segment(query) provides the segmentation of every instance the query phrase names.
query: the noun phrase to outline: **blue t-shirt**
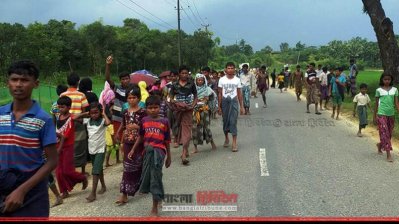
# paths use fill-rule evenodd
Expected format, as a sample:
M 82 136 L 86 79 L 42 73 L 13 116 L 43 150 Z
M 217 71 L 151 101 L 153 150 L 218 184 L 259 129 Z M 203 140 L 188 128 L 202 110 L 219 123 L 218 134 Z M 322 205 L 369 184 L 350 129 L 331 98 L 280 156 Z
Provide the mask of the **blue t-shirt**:
M 339 90 L 337 86 L 336 79 L 336 77 L 332 77 L 330 83 L 332 86 L 332 95 L 336 95 L 340 94 Z M 345 77 L 341 75 L 341 76 L 338 77 L 338 79 L 341 83 L 345 83 L 346 82 L 346 78 Z
M 41 109 L 37 102 L 33 100 L 33 105 L 25 115 L 23 115 L 19 121 L 15 121 L 15 117 L 12 112 L 12 103 L 0 107 L 0 170 L 10 169 L 11 168 L 19 170 L 19 171 L 28 172 L 38 169 L 44 162 L 43 155 L 44 147 L 54 144 L 56 144 L 56 129 L 51 117 Z

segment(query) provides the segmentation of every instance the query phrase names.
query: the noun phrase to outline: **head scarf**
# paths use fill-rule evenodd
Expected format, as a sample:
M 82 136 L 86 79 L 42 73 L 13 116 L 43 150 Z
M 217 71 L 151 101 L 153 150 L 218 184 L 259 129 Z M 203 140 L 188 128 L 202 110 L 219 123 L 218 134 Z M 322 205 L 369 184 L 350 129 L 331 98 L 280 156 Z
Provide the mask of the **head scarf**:
M 206 97 L 210 95 L 210 93 L 208 89 L 209 88 L 207 82 L 207 80 L 204 74 L 197 74 L 195 77 L 195 84 L 196 86 L 198 99 L 200 99 Z M 197 79 L 200 79 L 198 78 L 203 78 L 204 80 L 204 84 L 201 86 L 197 86 Z
M 147 85 L 145 81 L 141 81 L 138 83 L 139 89 L 140 87 L 141 97 L 141 102 L 145 102 L 146 100 L 149 96 L 149 94 L 147 90 L 146 89 Z
M 100 105 L 101 103 L 104 109 L 105 107 L 105 106 L 110 104 L 115 97 L 114 91 L 111 88 L 108 82 L 106 80 L 104 87 L 104 88 L 100 95 L 99 101 Z

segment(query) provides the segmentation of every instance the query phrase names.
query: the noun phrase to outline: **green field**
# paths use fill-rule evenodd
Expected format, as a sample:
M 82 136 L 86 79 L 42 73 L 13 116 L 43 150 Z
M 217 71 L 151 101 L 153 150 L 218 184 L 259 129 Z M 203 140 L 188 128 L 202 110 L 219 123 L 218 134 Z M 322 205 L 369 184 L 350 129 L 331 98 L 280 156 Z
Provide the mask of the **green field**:
M 32 94 L 32 98 L 38 101 L 41 107 L 46 111 L 50 111 L 52 103 L 56 101 L 58 97 L 56 93 L 56 88 L 57 84 L 51 84 L 47 82 L 44 82 L 40 83 L 39 88 L 35 89 L 34 90 Z M 104 87 L 104 78 L 102 77 L 96 76 L 91 78 L 93 81 L 93 90 L 97 95 L 99 97 L 101 92 Z M 0 105 L 2 105 L 11 102 L 11 97 L 8 90 L 5 85 L 1 85 L 0 88 Z

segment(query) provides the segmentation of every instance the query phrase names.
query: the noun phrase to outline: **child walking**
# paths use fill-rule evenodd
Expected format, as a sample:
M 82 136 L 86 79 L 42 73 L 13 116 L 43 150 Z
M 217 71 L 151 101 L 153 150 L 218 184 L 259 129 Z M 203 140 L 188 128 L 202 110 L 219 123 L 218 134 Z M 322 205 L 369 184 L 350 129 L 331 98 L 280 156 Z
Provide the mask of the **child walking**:
M 106 145 L 104 135 L 105 137 L 106 126 L 108 126 L 111 122 L 107 116 L 100 103 L 96 102 L 92 102 L 89 107 L 89 116 L 91 117 L 84 122 L 87 128 L 88 136 L 89 149 L 89 153 L 91 158 L 93 169 L 92 167 L 93 183 L 91 194 L 85 199 L 89 202 L 93 202 L 96 198 L 97 188 L 99 179 L 101 183 L 101 188 L 98 192 L 98 194 L 102 194 L 106 192 L 106 187 L 104 179 L 103 166 L 105 155 L 105 147 Z
M 363 83 L 360 86 L 360 93 L 355 96 L 353 100 L 354 104 L 354 109 L 353 114 L 354 118 L 356 115 L 356 111 L 357 111 L 359 122 L 359 129 L 357 135 L 358 137 L 362 137 L 361 130 L 365 128 L 366 127 L 368 123 L 367 118 L 367 105 L 371 111 L 372 113 L 373 111 L 370 105 L 370 99 L 368 94 L 367 93 L 367 84 Z
M 391 154 L 392 148 L 391 140 L 394 127 L 395 119 L 395 106 L 398 112 L 399 111 L 398 90 L 396 87 L 393 87 L 394 80 L 392 75 L 384 71 L 380 78 L 380 86 L 376 91 L 376 102 L 373 119 L 374 123 L 378 125 L 378 129 L 380 137 L 380 143 L 377 144 L 378 152 L 379 154 L 383 154 L 383 151 L 386 151 L 387 155 L 387 162 L 394 162 Z
M 205 140 L 207 144 L 210 142 L 214 151 L 216 147 L 212 137 L 212 133 L 209 127 L 210 119 L 209 113 L 211 113 L 208 100 L 209 100 L 209 96 L 213 94 L 213 90 L 208 86 L 206 77 L 202 74 L 197 74 L 195 78 L 198 100 L 193 112 L 193 124 L 192 135 L 194 147 L 193 153 L 198 153 L 197 145 L 202 145 L 204 140 Z
M 73 190 L 74 186 L 78 183 L 83 183 L 82 191 L 86 189 L 88 184 L 86 175 L 82 173 L 76 172 L 74 164 L 74 153 L 75 131 L 75 126 L 74 117 L 70 114 L 70 110 L 72 103 L 72 99 L 66 96 L 61 96 L 57 101 L 58 106 L 60 114 L 58 119 L 56 123 L 56 131 L 59 141 L 57 149 L 59 154 L 58 165 L 56 169 L 56 177 L 62 198 L 66 198 L 69 197 L 69 192 Z
M 284 74 L 282 71 L 278 76 L 277 79 L 278 79 L 278 83 L 279 87 L 278 88 L 280 89 L 280 93 L 284 92 L 282 91 L 284 88 L 285 83 L 284 82 L 284 77 L 285 79 Z
M 141 144 L 136 150 L 134 154 L 130 157 L 127 156 L 131 151 L 133 147 L 139 136 L 139 128 L 142 120 L 146 115 L 145 109 L 143 109 L 138 105 L 141 100 L 141 90 L 137 87 L 133 87 L 127 94 L 127 99 L 129 107 L 123 114 L 122 124 L 118 132 L 123 132 L 123 173 L 122 180 L 120 184 L 120 193 L 123 193 L 115 203 L 120 204 L 124 204 L 128 202 L 128 196 L 134 196 L 138 190 L 140 185 L 140 180 L 142 169 L 143 155 L 143 148 Z
M 142 143 L 144 143 L 144 155 L 143 170 L 141 178 L 140 193 L 151 193 L 153 197 L 153 204 L 151 212 L 151 215 L 158 216 L 158 205 L 160 201 L 164 199 L 164 191 L 162 179 L 162 168 L 166 157 L 165 167 L 167 168 L 171 165 L 170 144 L 170 127 L 167 119 L 159 116 L 160 105 L 161 101 L 158 96 L 150 96 L 146 101 L 146 108 L 148 116 L 143 118 L 140 127 L 139 136 L 134 145 L 133 149 L 129 152 L 128 156 L 131 160 L 138 149 L 140 148 Z

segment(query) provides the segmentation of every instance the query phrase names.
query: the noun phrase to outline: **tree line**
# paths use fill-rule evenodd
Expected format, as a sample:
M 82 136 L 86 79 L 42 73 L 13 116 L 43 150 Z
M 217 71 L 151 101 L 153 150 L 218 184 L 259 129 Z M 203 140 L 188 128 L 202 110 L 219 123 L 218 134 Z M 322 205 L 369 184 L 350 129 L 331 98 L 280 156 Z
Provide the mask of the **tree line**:
M 105 58 L 111 53 L 115 59 L 115 65 L 112 72 L 117 73 L 124 71 L 132 72 L 137 70 L 146 69 L 158 74 L 163 71 L 178 68 L 177 47 L 178 32 L 174 29 L 163 32 L 156 29 L 149 29 L 146 24 L 137 19 L 128 18 L 123 21 L 123 26 L 104 25 L 101 19 L 90 24 L 76 27 L 76 23 L 65 20 L 49 20 L 47 24 L 36 22 L 25 26 L 18 24 L 0 23 L 0 68 L 4 75 L 12 61 L 25 58 L 34 60 L 39 66 L 42 72 L 42 77 L 47 77 L 72 71 L 80 72 L 84 77 L 100 74 L 104 71 Z M 252 67 L 258 67 L 262 65 L 273 66 L 279 66 L 283 64 L 294 64 L 312 61 L 326 65 L 338 65 L 347 64 L 350 58 L 356 59 L 359 67 L 366 67 L 381 68 L 380 52 L 377 42 L 373 42 L 363 38 L 357 37 L 347 41 L 333 40 L 324 46 L 307 46 L 299 41 L 296 45 L 291 47 L 288 43 L 280 43 L 280 49 L 275 50 L 268 46 L 255 52 L 250 44 L 242 39 L 238 43 L 230 45 L 220 45 L 221 39 L 213 36 L 212 32 L 197 30 L 193 34 L 181 33 L 182 39 L 182 63 L 195 70 L 205 65 L 218 69 L 222 69 L 227 61 L 238 63 L 249 62 Z

